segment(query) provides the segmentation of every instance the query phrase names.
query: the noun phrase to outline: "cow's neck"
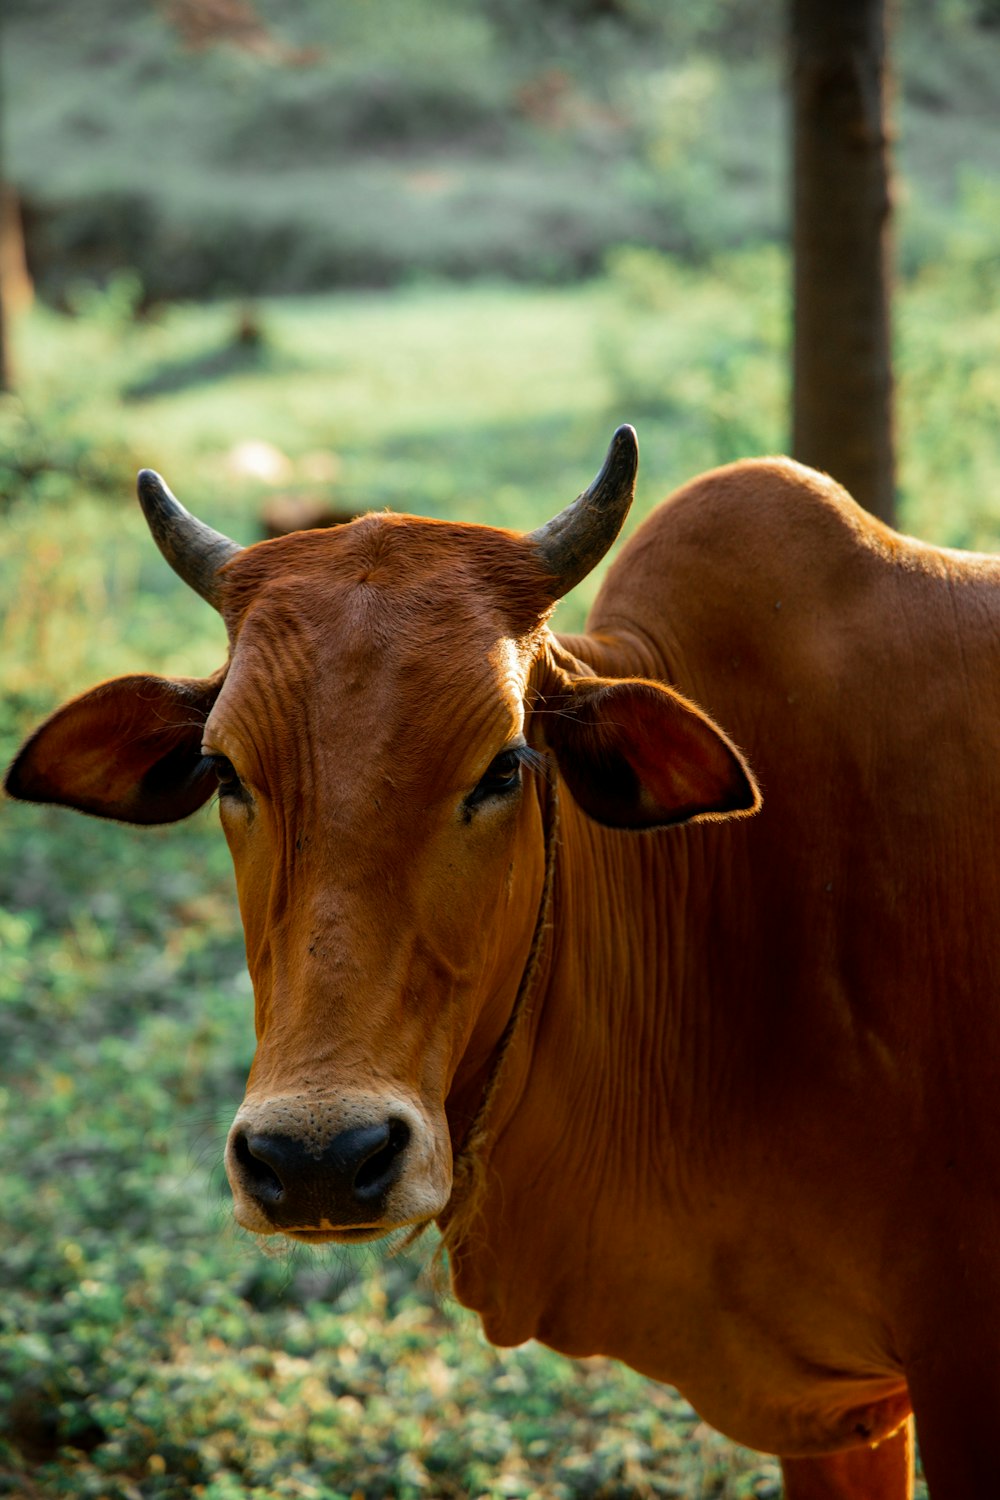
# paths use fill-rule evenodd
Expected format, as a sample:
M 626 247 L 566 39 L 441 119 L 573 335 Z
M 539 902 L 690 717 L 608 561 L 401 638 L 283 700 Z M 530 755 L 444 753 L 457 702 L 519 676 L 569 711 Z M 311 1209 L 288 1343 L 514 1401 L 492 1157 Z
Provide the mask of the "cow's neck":
M 490 1146 L 491 1133 L 506 1083 L 506 1071 L 523 1031 L 530 1031 L 529 1018 L 550 967 L 549 936 L 553 923 L 557 847 L 560 835 L 560 800 L 555 775 L 538 783 L 540 820 L 544 846 L 543 874 L 531 940 L 524 959 L 520 979 L 501 1032 L 493 1040 L 478 1068 L 466 1070 L 472 1076 L 458 1079 L 453 1086 L 449 1112 L 455 1149 L 452 1199 L 440 1223 L 449 1244 L 460 1239 L 474 1217 L 484 1180 L 483 1173 Z
M 682 1294 L 688 1274 L 688 1229 L 703 1207 L 690 1201 L 687 1184 L 693 1151 L 701 1156 L 711 1135 L 711 1036 L 702 1014 L 697 1027 L 689 1024 L 691 1008 L 701 1005 L 695 958 L 721 936 L 711 931 L 711 904 L 699 898 L 719 877 L 705 862 L 712 859 L 712 843 L 676 830 L 662 837 L 606 830 L 586 818 L 564 792 L 552 918 L 535 994 L 511 1042 L 490 1116 L 480 1215 L 451 1248 L 456 1294 L 481 1314 L 490 1339 L 509 1344 L 535 1335 L 572 1354 L 600 1351 L 602 1317 L 622 1328 L 622 1287 L 614 1281 L 625 1274 L 640 1322 L 650 1287 L 671 1284 Z M 589 1287 L 594 1306 L 581 1308 Z M 588 1330 L 578 1344 L 573 1329 Z M 613 669 L 630 668 L 619 656 Z

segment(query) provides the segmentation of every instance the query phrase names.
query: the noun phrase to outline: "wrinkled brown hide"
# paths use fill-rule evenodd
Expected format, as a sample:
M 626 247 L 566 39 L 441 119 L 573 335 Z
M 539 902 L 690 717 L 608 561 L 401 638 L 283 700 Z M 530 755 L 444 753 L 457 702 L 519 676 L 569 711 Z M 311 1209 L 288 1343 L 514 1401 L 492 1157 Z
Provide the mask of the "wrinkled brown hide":
M 748 462 L 708 474 L 656 510 L 619 556 L 594 606 L 586 636 L 554 638 L 546 625 L 556 590 L 530 541 L 504 532 L 388 516 L 290 537 L 236 555 L 219 576 L 231 662 L 200 696 L 202 762 L 173 767 L 189 796 L 211 768 L 236 869 L 258 1015 L 258 1051 L 227 1159 L 238 1219 L 257 1233 L 363 1240 L 437 1216 L 447 1227 L 455 1289 L 499 1344 L 537 1337 L 572 1355 L 608 1353 L 681 1388 L 708 1420 L 746 1444 L 784 1454 L 792 1500 L 902 1500 L 910 1491 L 914 1410 L 933 1500 L 972 1500 L 991 1493 L 1000 1425 L 1000 566 L 898 537 L 863 514 L 830 480 L 783 460 Z M 70 705 L 27 744 L 8 789 L 96 811 L 94 697 Z M 491 1089 L 475 1197 L 451 1198 L 456 1156 Z M 132 775 L 154 780 L 162 817 L 167 774 L 147 746 Z M 87 726 L 80 785 L 68 749 L 74 715 Z M 107 715 L 105 755 L 120 765 L 121 709 Z M 114 816 L 131 817 L 121 771 L 110 773 Z M 520 994 L 518 1018 L 497 1071 L 498 1043 Z

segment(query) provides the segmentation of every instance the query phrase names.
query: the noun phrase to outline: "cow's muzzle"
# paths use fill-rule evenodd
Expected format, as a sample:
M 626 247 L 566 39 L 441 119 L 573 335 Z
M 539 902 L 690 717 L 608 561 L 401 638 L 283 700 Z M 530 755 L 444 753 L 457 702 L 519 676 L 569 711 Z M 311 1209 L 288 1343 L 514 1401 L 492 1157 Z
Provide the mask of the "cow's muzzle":
M 441 1210 L 450 1190 L 450 1161 L 443 1163 L 435 1141 L 436 1133 L 417 1110 L 399 1100 L 394 1108 L 375 1110 L 369 1106 L 344 1114 L 323 1102 L 286 1096 L 242 1109 L 231 1130 L 226 1153 L 226 1167 L 233 1193 L 236 1218 L 246 1228 L 261 1234 L 283 1233 L 304 1240 L 360 1240 L 374 1238 L 396 1227 L 428 1219 Z
M 353 1127 L 341 1132 L 316 1156 L 299 1141 L 286 1135 L 249 1134 L 241 1130 L 234 1133 L 231 1152 L 243 1188 L 276 1228 L 287 1231 L 315 1226 L 325 1221 L 338 1227 L 371 1226 L 382 1218 L 388 1193 L 400 1175 L 411 1129 L 403 1119 L 390 1119 L 379 1125 Z

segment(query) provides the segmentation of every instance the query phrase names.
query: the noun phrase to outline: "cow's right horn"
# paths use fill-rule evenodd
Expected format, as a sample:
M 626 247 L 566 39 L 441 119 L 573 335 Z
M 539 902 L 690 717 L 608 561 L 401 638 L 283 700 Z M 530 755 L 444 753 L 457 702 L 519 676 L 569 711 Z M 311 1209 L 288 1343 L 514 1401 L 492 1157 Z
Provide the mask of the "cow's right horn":
M 559 599 L 585 577 L 609 550 L 622 526 L 632 502 L 638 465 L 638 447 L 636 433 L 630 425 L 622 425 L 614 434 L 601 470 L 588 489 L 549 522 L 527 535 L 542 563 L 556 581 L 553 597 Z
M 239 545 L 192 516 L 176 498 L 156 472 L 144 468 L 137 476 L 138 497 L 152 535 L 165 559 L 181 578 L 215 608 L 220 608 L 220 586 L 217 574 L 219 569 L 242 550 Z

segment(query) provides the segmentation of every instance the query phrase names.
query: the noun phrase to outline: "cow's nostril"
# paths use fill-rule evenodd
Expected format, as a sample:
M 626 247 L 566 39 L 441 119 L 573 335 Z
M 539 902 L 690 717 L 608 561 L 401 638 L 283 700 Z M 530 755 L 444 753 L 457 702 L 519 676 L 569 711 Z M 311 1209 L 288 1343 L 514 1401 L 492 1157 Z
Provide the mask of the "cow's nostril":
M 376 1197 L 387 1189 L 394 1179 L 397 1169 L 397 1160 L 410 1141 L 410 1129 L 404 1120 L 394 1119 L 388 1122 L 388 1136 L 385 1142 L 362 1162 L 355 1175 L 353 1185 L 356 1195 L 363 1199 Z
M 267 1137 L 255 1137 L 251 1140 L 241 1132 L 236 1135 L 233 1145 L 234 1153 L 247 1187 L 260 1202 L 275 1204 L 282 1199 L 285 1189 L 283 1181 L 276 1168 L 275 1157 L 280 1154 L 276 1143 Z
M 300 1138 L 279 1134 L 273 1135 L 237 1130 L 232 1139 L 232 1163 L 242 1188 L 275 1224 L 367 1223 L 381 1214 L 385 1198 L 403 1171 L 405 1151 L 411 1139 L 411 1127 L 401 1118 L 390 1118 L 377 1125 L 352 1126 L 336 1135 L 319 1154 L 309 1150 Z

